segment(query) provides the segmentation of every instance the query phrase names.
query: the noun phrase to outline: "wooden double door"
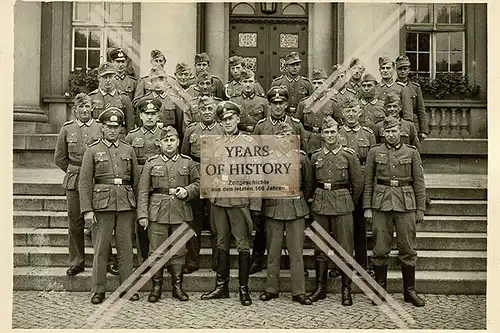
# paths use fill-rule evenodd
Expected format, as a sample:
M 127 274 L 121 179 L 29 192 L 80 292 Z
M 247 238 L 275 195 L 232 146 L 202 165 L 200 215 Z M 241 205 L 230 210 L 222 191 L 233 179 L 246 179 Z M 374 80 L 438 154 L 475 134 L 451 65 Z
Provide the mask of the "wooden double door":
M 278 21 L 270 22 L 263 21 L 250 23 L 234 21 L 230 23 L 230 57 L 236 55 L 240 56 L 245 60 L 246 66 L 256 72 L 256 78 L 266 91 L 270 86 L 273 79 L 283 74 L 285 66 L 284 61 L 285 55 L 293 51 L 298 52 L 302 60 L 301 75 L 307 76 L 307 38 L 308 32 L 307 21 L 303 22 L 290 22 L 282 23 Z

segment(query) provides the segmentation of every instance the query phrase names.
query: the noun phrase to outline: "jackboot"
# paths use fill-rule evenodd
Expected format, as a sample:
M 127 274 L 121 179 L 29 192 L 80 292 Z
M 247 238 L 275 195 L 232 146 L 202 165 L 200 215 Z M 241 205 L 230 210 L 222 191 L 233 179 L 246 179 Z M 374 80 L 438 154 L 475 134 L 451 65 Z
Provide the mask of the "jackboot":
M 374 265 L 374 267 L 375 281 L 385 290 L 387 290 L 387 272 L 388 266 L 386 265 Z M 384 295 L 379 295 L 379 293 L 375 292 L 376 295 L 380 297 L 384 302 L 385 300 L 386 299 L 382 296 Z M 377 305 L 376 304 L 373 300 L 372 303 L 373 305 Z
M 401 267 L 402 269 L 404 297 L 405 302 L 411 303 L 417 307 L 422 307 L 425 305 L 425 301 L 416 293 L 415 288 L 415 266 L 402 265 Z
M 212 299 L 229 298 L 229 286 L 228 288 L 229 280 L 229 269 L 230 271 L 229 262 L 229 250 L 224 250 L 219 248 L 217 251 L 218 255 L 217 266 L 217 271 L 215 287 L 211 292 L 206 293 L 201 296 L 201 299 L 205 300 Z
M 254 274 L 263 270 L 264 264 L 264 254 L 257 253 L 254 253 L 253 257 L 252 255 L 252 262 L 249 273 L 250 275 Z
M 322 299 L 326 299 L 327 288 L 328 266 L 326 261 L 321 260 L 315 262 L 316 280 L 316 288 L 312 294 L 308 295 L 312 302 L 315 302 Z
M 188 295 L 182 290 L 183 272 L 183 265 L 177 264 L 171 266 L 172 290 L 172 297 L 181 301 L 188 301 L 189 299 Z
M 342 300 L 342 305 L 345 306 L 350 306 L 353 304 L 351 292 L 351 278 L 346 275 L 348 274 L 342 273 L 341 276 L 342 288 L 341 286 Z
M 161 268 L 154 274 L 151 280 L 152 280 L 153 288 L 152 292 L 150 293 L 148 297 L 148 301 L 153 303 L 158 302 L 161 297 L 163 281 L 163 273 L 164 269 L 162 268 Z
M 248 286 L 249 275 L 250 265 L 250 253 L 247 251 L 240 251 L 239 254 L 238 275 L 239 279 L 239 293 L 240 303 L 245 306 L 248 306 L 252 304 L 252 301 L 249 293 Z

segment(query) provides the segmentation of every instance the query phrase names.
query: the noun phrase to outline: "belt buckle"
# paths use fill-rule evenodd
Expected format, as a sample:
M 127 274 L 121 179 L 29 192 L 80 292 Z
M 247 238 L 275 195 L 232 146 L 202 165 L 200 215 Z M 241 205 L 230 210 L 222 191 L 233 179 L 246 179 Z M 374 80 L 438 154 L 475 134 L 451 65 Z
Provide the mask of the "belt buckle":
M 397 180 L 390 180 L 390 186 L 395 187 L 399 186 L 399 181 Z
M 313 128 L 312 126 L 313 132 L 318 133 L 319 133 L 319 127 L 314 126 Z
M 254 127 L 255 126 L 247 126 L 247 131 L 251 132 L 252 130 L 253 132 Z
M 324 183 L 324 188 L 327 190 L 331 190 L 332 186 L 332 184 L 330 183 Z
M 113 180 L 113 184 L 116 185 L 122 185 L 122 179 L 120 178 L 114 178 Z
M 176 191 L 176 189 L 174 188 L 169 188 L 168 192 L 170 196 L 171 195 L 175 195 Z

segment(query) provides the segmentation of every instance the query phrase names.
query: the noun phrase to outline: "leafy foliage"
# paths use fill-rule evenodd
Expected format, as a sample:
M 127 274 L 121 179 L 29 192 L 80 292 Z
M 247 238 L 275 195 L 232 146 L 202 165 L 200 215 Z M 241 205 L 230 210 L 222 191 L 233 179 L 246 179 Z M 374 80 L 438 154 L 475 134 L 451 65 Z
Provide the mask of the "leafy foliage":
M 438 73 L 435 79 L 431 80 L 429 78 L 415 75 L 410 78 L 411 80 L 420 84 L 424 96 L 430 98 L 442 99 L 445 98 L 473 99 L 478 97 L 480 89 L 479 85 L 470 85 L 467 78 L 458 73 Z
M 97 72 L 97 69 L 88 69 L 84 70 L 82 69 L 78 69 L 71 72 L 69 78 L 70 96 L 73 97 L 77 95 L 78 93 L 82 92 L 87 93 L 94 90 L 98 87 L 99 83 Z

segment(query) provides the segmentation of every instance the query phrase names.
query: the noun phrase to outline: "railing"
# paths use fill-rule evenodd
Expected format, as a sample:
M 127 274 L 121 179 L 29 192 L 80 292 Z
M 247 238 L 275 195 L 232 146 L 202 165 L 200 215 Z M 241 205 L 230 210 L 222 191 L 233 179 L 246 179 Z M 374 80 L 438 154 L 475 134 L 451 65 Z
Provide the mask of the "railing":
M 468 138 L 487 138 L 487 105 L 486 101 L 459 100 L 425 100 L 427 114 L 429 121 L 430 137 L 451 138 L 467 137 Z

